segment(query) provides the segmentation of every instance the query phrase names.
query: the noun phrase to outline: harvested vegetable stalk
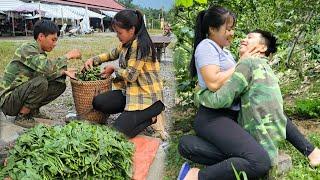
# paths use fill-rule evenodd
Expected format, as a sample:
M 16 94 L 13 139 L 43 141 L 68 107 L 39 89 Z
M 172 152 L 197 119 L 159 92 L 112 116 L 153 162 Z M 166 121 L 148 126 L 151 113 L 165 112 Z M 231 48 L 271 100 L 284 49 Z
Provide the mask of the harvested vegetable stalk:
M 94 67 L 90 69 L 83 72 L 78 73 L 77 76 L 78 79 L 84 81 L 91 81 L 102 80 L 100 67 Z
M 124 136 L 118 132 L 105 126 L 93 125 L 83 122 L 72 122 L 65 126 L 46 127 L 41 125 L 31 129 L 27 132 L 19 137 L 14 148 L 10 152 L 7 166 L 0 171 L 0 179 L 9 176 L 13 179 L 31 179 L 35 180 L 40 179 L 107 179 L 111 180 L 130 179 L 132 174 L 132 157 L 134 149 L 133 144 L 126 140 Z

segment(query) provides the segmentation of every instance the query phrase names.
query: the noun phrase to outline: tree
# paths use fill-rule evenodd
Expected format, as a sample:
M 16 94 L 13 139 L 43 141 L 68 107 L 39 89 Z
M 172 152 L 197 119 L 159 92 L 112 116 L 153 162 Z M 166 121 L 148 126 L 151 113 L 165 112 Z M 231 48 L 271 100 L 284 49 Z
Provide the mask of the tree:
M 162 10 L 162 9 L 149 8 L 145 8 L 138 6 L 140 5 L 133 4 L 133 1 L 131 0 L 119 0 L 118 2 L 122 4 L 127 8 L 132 9 L 138 9 L 143 12 L 146 16 L 147 21 L 151 23 L 152 21 L 153 23 L 153 28 L 155 28 L 159 29 L 160 27 L 160 18 L 163 14 L 164 17 L 167 17 L 167 12 Z
M 126 8 L 133 9 L 139 9 L 137 5 L 133 4 L 133 0 L 118 0 L 119 3 L 123 4 Z

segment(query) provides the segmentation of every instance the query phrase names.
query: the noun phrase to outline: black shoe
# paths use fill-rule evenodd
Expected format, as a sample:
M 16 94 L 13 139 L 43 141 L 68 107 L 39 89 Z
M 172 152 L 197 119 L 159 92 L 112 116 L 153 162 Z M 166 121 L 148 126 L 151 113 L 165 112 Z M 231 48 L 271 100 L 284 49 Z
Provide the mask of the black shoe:
M 22 127 L 27 128 L 31 128 L 38 124 L 33 117 L 29 114 L 26 115 L 22 114 L 18 114 L 15 119 L 14 121 L 14 125 L 15 124 Z

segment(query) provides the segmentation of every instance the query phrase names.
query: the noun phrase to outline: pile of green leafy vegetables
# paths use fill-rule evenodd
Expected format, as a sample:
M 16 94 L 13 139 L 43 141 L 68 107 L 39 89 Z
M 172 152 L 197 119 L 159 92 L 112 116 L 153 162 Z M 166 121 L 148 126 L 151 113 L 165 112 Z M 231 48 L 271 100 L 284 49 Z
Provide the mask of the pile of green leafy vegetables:
M 90 69 L 77 73 L 77 79 L 83 81 L 91 81 L 102 80 L 100 67 L 96 66 L 97 67 L 94 67 Z
M 132 176 L 132 157 L 134 149 L 134 145 L 130 142 L 120 133 L 106 126 L 94 125 L 84 122 L 74 121 L 64 126 L 60 126 L 48 127 L 40 125 L 31 129 L 19 137 L 14 147 L 10 152 L 7 165 L 0 171 L 0 179 L 10 176 L 13 179 L 31 179 L 35 180 L 50 179 L 107 179 L 111 180 L 130 179 Z

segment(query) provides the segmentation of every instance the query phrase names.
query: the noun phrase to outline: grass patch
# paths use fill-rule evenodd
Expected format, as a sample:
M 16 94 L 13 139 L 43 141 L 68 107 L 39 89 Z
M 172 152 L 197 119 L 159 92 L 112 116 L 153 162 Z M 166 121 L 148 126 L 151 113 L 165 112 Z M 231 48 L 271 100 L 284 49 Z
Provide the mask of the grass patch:
M 1 40 L 2 42 L 0 44 L 0 76 L 2 76 L 5 68 L 6 66 L 10 61 L 13 56 L 14 53 L 16 48 L 21 44 L 25 42 L 26 42 L 26 40 L 14 41 L 5 40 Z
M 81 35 L 76 37 L 68 38 L 70 37 L 59 38 L 57 45 L 52 52 L 47 53 L 49 58 L 56 58 L 62 56 L 70 50 L 75 48 L 81 50 L 82 54 L 82 60 L 70 60 L 68 64 L 70 67 L 74 67 L 78 68 L 89 58 L 104 52 L 108 52 L 119 44 L 119 42 L 115 34 L 111 33 L 95 33 L 88 35 Z M 25 38 L 16 38 L 1 40 L 0 47 L 0 77 L 3 76 L 3 73 L 6 66 L 11 60 L 13 56 L 15 49 L 19 47 L 23 43 L 33 40 L 33 37 L 27 37 Z M 147 31 L 153 35 L 162 34 L 162 29 L 152 29 Z
M 72 38 L 59 38 L 57 45 L 53 51 L 48 53 L 48 58 L 55 58 L 59 57 L 63 55 L 72 49 L 80 49 L 82 53 L 82 60 L 69 60 L 68 65 L 70 67 L 74 67 L 78 68 L 89 58 L 104 52 L 108 52 L 117 46 L 119 42 L 116 36 L 108 34 L 102 33 L 96 33 L 92 35 L 84 35 Z M 15 49 L 25 42 L 34 40 L 30 37 L 26 39 L 18 39 L 12 38 L 12 40 L 3 40 L 0 44 L 0 76 L 2 76 L 6 65 L 10 62 L 14 53 Z
M 292 157 L 293 167 L 289 172 L 282 177 L 283 179 L 292 180 L 292 179 L 299 180 L 311 180 L 320 179 L 320 168 L 314 169 L 309 166 L 308 159 L 305 157 L 289 143 L 288 142 L 284 142 L 281 146 L 281 150 L 282 149 L 288 154 Z M 319 147 L 320 145 L 320 133 L 316 132 L 318 133 L 309 133 L 308 138 L 315 146 Z
M 317 98 L 319 97 L 320 87 L 320 81 L 318 78 L 315 82 L 314 80 L 309 90 L 310 93 L 309 93 L 312 98 Z
M 162 35 L 163 34 L 163 30 L 161 29 L 149 29 L 147 30 L 150 35 L 160 35 L 158 34 Z
M 178 144 L 179 140 L 182 135 L 190 134 L 194 134 L 192 126 L 194 118 L 195 112 L 193 109 L 188 109 L 181 106 L 176 106 L 172 111 L 172 120 L 173 122 L 170 134 L 171 139 L 170 140 L 170 145 L 168 149 L 166 165 L 166 171 L 164 179 L 167 180 L 176 179 L 181 166 L 186 160 L 182 158 L 183 157 L 179 155 L 178 148 Z
M 284 104 L 284 109 L 287 115 L 292 116 L 298 117 L 303 119 L 314 118 L 320 118 L 320 98 L 319 100 L 320 84 L 319 75 L 315 74 L 311 76 L 305 76 L 303 82 L 300 78 L 299 80 L 297 71 L 289 70 L 282 75 L 280 82 L 281 91 L 285 101 Z
M 296 115 L 306 118 L 320 118 L 320 99 L 298 99 L 300 100 L 296 100 L 295 105 L 296 103 Z
M 288 82 L 290 83 L 282 84 L 280 88 L 281 90 L 282 95 L 285 96 L 290 95 L 290 93 L 298 89 L 301 85 L 301 80 L 298 78 L 295 79 L 295 80 Z

